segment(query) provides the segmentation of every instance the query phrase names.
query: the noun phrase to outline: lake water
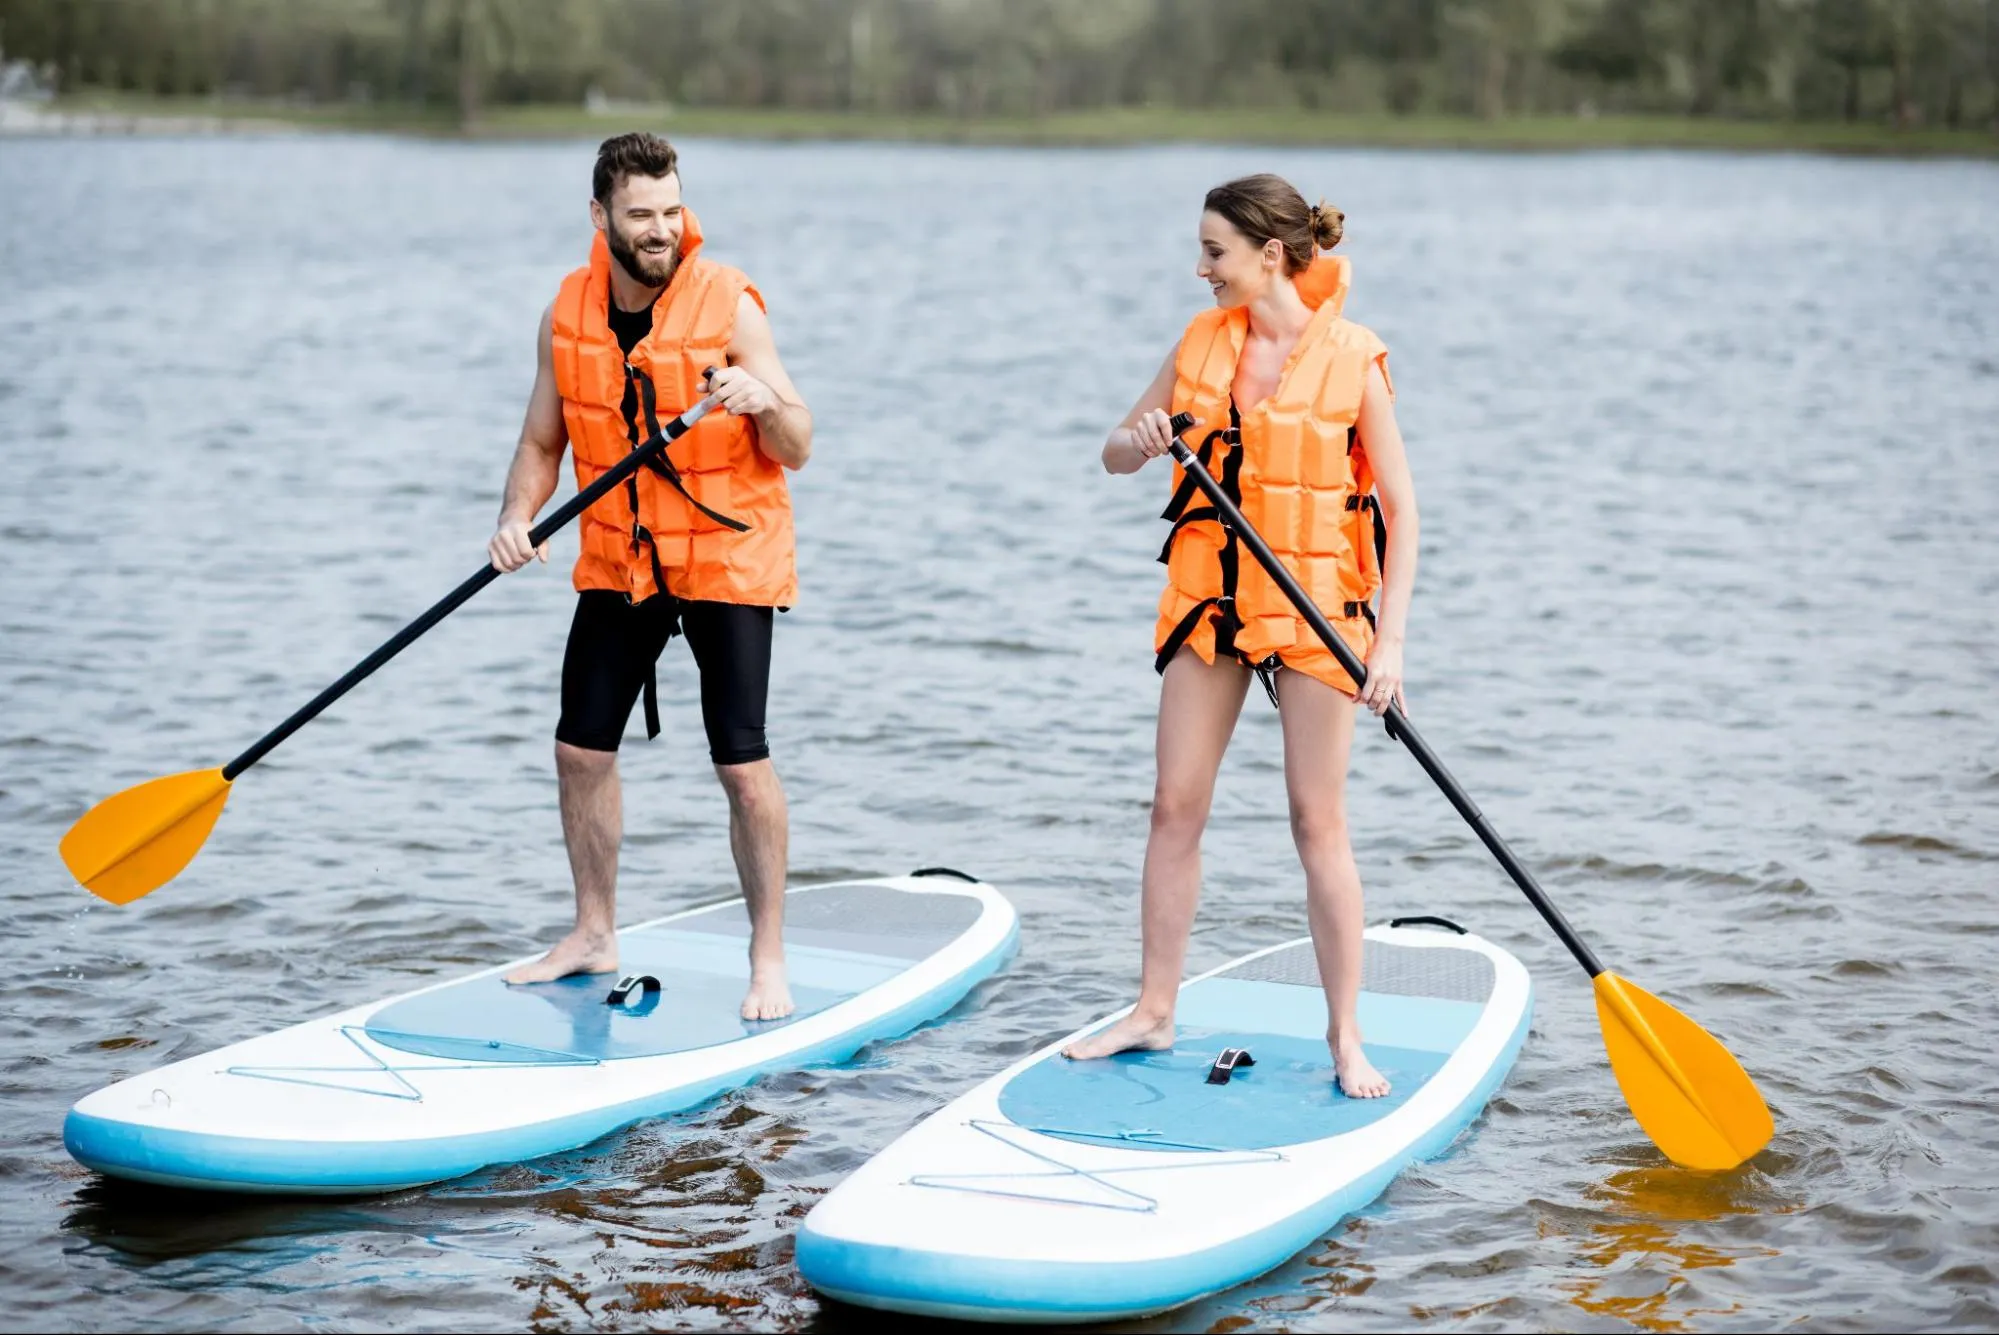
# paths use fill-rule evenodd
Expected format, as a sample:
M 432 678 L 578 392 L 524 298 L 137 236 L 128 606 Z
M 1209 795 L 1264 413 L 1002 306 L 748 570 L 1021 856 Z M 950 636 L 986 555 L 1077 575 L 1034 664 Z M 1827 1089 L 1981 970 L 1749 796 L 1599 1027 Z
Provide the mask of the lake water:
M 25 1327 L 80 1330 L 857 1328 L 874 1317 L 818 1303 L 791 1266 L 793 1230 L 818 1196 L 918 1119 L 1014 1057 L 1131 998 L 1157 687 L 1149 654 L 1166 475 L 1104 476 L 1096 450 L 1207 293 L 1191 274 L 1200 192 L 1241 171 L 1275 169 L 1347 209 L 1353 315 L 1387 339 L 1422 506 L 1424 550 L 1407 660 L 1415 719 L 1607 964 L 1706 1023 L 1760 1080 L 1779 1128 L 1768 1151 L 1729 1175 L 1673 1169 L 1630 1121 L 1603 1060 L 1588 982 L 1403 751 L 1368 725 L 1354 748 L 1353 824 L 1372 915 L 1443 912 L 1519 953 L 1538 983 L 1536 1024 L 1513 1076 L 1467 1137 L 1280 1271 L 1143 1329 L 1902 1329 L 1999 1325 L 1999 991 L 1999 634 L 1999 166 L 1639 153 L 1523 156 L 1195 148 L 1065 151 L 687 142 L 683 174 L 715 254 L 756 277 L 819 436 L 796 490 L 803 598 L 778 627 L 771 737 L 792 801 L 795 881 L 958 865 L 1000 885 L 1024 915 L 1018 958 L 941 1022 L 831 1069 L 782 1076 L 568 1154 L 390 1198 L 254 1202 L 114 1188 L 73 1164 L 59 1140 L 67 1105 L 106 1082 L 279 1026 L 534 950 L 565 927 L 569 898 L 550 754 L 572 553 L 492 588 L 248 775 L 204 853 L 179 880 L 125 909 L 100 904 L 68 879 L 55 844 L 92 801 L 148 776 L 222 763 L 479 564 L 532 372 L 535 318 L 586 246 L 590 145 L 280 138 L 0 141 L 0 539 L 0 890 L 11 960 L 0 980 L 0 1305 Z M 667 735 L 626 745 L 628 922 L 733 893 L 723 802 L 705 758 L 690 660 L 676 645 L 662 672 Z M 1304 932 L 1274 714 L 1254 691 L 1221 779 L 1191 969 Z

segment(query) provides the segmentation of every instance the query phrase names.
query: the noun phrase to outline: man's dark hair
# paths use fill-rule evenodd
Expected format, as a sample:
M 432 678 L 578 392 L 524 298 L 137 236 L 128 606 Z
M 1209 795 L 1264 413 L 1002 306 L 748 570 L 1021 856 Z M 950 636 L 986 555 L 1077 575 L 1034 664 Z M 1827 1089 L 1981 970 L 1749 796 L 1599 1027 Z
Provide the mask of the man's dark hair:
M 598 202 L 608 208 L 612 193 L 619 183 L 631 176 L 663 177 L 677 173 L 677 151 L 666 139 L 646 132 L 632 132 L 607 139 L 600 146 L 593 173 L 593 195 Z

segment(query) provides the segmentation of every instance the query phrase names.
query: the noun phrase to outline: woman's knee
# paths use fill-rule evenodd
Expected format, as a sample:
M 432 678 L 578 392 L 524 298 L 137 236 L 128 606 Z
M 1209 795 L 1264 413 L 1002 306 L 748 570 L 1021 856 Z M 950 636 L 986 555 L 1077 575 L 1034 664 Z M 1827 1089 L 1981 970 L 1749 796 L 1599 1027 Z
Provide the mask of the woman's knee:
M 1197 838 L 1205 825 L 1212 799 L 1212 788 L 1163 784 L 1155 787 L 1151 815 L 1151 825 L 1155 832 Z
M 1337 850 L 1346 846 L 1349 839 L 1349 829 L 1343 803 L 1337 800 L 1301 800 L 1294 797 L 1290 804 L 1290 822 L 1295 841 L 1301 849 Z

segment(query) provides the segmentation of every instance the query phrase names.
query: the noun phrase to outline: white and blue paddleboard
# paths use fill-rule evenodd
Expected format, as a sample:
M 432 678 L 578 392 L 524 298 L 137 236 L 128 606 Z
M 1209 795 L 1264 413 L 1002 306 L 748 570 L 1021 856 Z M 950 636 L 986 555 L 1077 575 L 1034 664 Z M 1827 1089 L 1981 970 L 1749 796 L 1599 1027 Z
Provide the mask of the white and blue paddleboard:
M 738 1011 L 748 980 L 748 919 L 741 899 L 702 907 L 620 931 L 621 972 L 659 983 L 617 989 L 610 974 L 509 987 L 500 976 L 519 962 L 284 1029 L 128 1079 L 80 1100 L 64 1123 L 65 1146 L 78 1162 L 107 1175 L 175 1186 L 249 1192 L 370 1193 L 410 1187 L 574 1148 L 638 1120 L 682 1110 L 772 1070 L 844 1060 L 868 1041 L 901 1034 L 943 1013 L 1000 966 L 1017 937 L 1017 918 L 1009 902 L 991 887 L 936 868 L 914 875 L 795 888 L 785 900 L 785 940 L 795 1014 L 781 1021 L 745 1022 Z
M 1017 1322 L 1091 1322 L 1161 1312 L 1239 1284 L 1276 1267 L 1378 1196 L 1405 1164 L 1441 1153 L 1477 1117 L 1514 1062 L 1530 1025 L 1531 980 L 1515 956 L 1445 923 L 1446 931 L 1397 925 L 1367 929 L 1360 1012 L 1369 1057 L 1394 1086 L 1384 1099 L 1346 1099 L 1336 1087 L 1326 1044 L 1327 1013 L 1309 938 L 1254 953 L 1182 986 L 1174 1049 L 1077 1062 L 1060 1057 L 1060 1048 L 1108 1022 L 1100 1021 L 1014 1065 L 920 1123 L 831 1192 L 807 1216 L 796 1239 L 797 1266 L 815 1290 L 848 1303 L 933 1316 Z

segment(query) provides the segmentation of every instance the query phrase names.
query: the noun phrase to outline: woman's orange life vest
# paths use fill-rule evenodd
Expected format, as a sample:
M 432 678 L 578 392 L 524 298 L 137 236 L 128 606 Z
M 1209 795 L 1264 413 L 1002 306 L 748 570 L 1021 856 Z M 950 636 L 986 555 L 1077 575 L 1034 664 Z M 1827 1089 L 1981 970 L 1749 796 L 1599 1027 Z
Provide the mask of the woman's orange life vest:
M 607 494 L 580 516 L 581 551 L 573 577 L 577 590 L 610 589 L 642 602 L 661 587 L 680 599 L 784 607 L 796 603 L 794 529 L 785 469 L 759 449 L 753 421 L 712 412 L 664 452 L 659 466 L 639 470 L 628 484 Z M 653 308 L 653 327 L 626 358 L 608 324 L 611 256 L 601 231 L 593 240 L 589 263 L 565 277 L 553 307 L 551 326 L 553 362 L 579 488 L 587 486 L 704 394 L 703 371 L 724 366 L 742 293 L 764 303 L 744 273 L 700 256 L 703 235 L 692 211 L 684 211 L 678 268 Z
M 1323 255 L 1293 281 L 1313 314 L 1283 367 L 1277 387 L 1264 402 L 1239 415 L 1232 400 L 1233 380 L 1249 330 L 1244 308 L 1203 310 L 1188 326 L 1176 353 L 1172 411 L 1192 413 L 1203 442 L 1196 453 L 1353 650 L 1364 661 L 1373 639 L 1373 600 L 1381 586 L 1381 529 L 1372 476 L 1355 428 L 1369 369 L 1379 362 L 1386 377 L 1386 347 L 1373 332 L 1340 316 L 1351 278 L 1347 260 Z M 1169 568 L 1155 632 L 1156 666 L 1161 673 L 1184 644 L 1210 664 L 1220 652 L 1269 673 L 1282 664 L 1354 696 L 1356 684 L 1267 574 L 1224 527 L 1177 465 L 1173 498 L 1162 516 L 1174 524 L 1159 558 Z

